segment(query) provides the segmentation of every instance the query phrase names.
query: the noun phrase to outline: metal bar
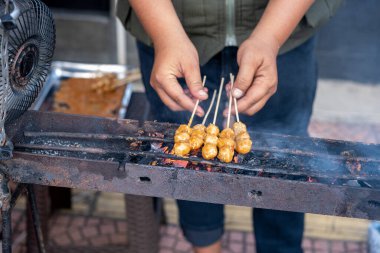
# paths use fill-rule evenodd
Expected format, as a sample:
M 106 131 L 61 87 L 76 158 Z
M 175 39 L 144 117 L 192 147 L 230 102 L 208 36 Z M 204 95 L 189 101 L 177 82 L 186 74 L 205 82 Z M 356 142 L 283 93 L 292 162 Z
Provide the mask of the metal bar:
M 1 205 L 2 221 L 2 252 L 5 253 L 11 253 L 12 251 L 12 235 L 11 214 L 12 210 L 9 205 L 10 201 L 10 192 L 8 184 L 8 178 L 7 178 L 2 174 L 0 174 L 0 201 Z
M 16 149 L 25 149 L 44 150 L 58 151 L 77 152 L 91 153 L 98 154 L 103 154 L 111 151 L 100 148 L 79 147 L 64 146 L 48 145 L 25 144 L 18 144 Z
M 27 187 L 29 204 L 30 204 L 31 211 L 33 222 L 34 229 L 39 251 L 40 253 L 44 253 L 46 252 L 43 238 L 43 234 L 42 232 L 40 219 L 37 206 L 36 198 L 33 186 L 33 185 L 28 184 L 30 185 L 25 186 Z
M 262 166 L 253 166 L 250 164 L 228 163 L 224 163 L 217 160 L 210 161 L 196 156 L 182 157 L 166 153 L 146 151 L 135 151 L 127 150 L 127 148 L 115 149 L 94 148 L 50 145 L 30 144 L 17 144 L 14 150 L 19 151 L 32 150 L 38 153 L 40 151 L 50 151 L 53 153 L 57 151 L 64 152 L 69 152 L 77 154 L 79 153 L 90 154 L 105 155 L 114 156 L 121 155 L 138 156 L 149 157 L 153 159 L 158 159 L 158 158 L 174 160 L 179 160 L 202 164 L 207 166 L 217 166 L 223 168 L 228 168 L 234 170 L 241 170 L 249 172 L 262 172 L 274 174 L 284 174 L 296 176 L 306 176 L 318 178 L 331 178 L 333 175 L 336 179 L 355 180 L 363 179 L 364 180 L 368 178 L 360 175 L 339 173 L 334 175 L 327 171 L 311 171 L 305 168 L 301 171 L 295 170 L 290 170 L 284 171 L 284 169 L 266 166 L 264 170 Z M 380 179 L 380 177 L 373 176 L 371 179 Z
M 161 142 L 166 143 L 173 143 L 175 139 L 171 138 L 164 138 L 145 136 L 136 136 L 120 135 L 106 134 L 84 133 L 78 133 L 56 132 L 32 132 L 26 131 L 24 133 L 25 137 L 39 137 L 62 138 L 82 139 L 101 140 L 112 140 L 139 141 Z M 332 155 L 328 154 L 320 153 L 313 151 L 294 150 L 286 148 L 282 149 L 278 148 L 264 147 L 258 147 L 254 145 L 253 148 L 253 152 L 257 151 L 268 152 L 273 152 L 282 153 L 290 155 L 295 155 L 315 157 L 321 157 L 326 159 L 347 160 L 347 157 L 340 155 Z M 361 157 L 354 157 L 355 161 L 362 162 L 376 162 L 380 163 L 380 159 Z
M 12 193 L 10 201 L 10 209 L 13 210 L 13 209 L 16 204 L 16 202 L 18 198 L 24 191 L 26 186 L 23 184 L 18 184 L 14 192 Z
M 171 198 L 177 199 L 254 207 L 281 210 L 313 213 L 370 219 L 380 219 L 380 189 L 375 189 L 351 186 L 297 181 L 218 172 L 197 171 L 188 169 L 134 164 L 126 163 L 122 171 L 118 162 L 80 160 L 62 157 L 54 157 L 19 153 L 15 153 L 15 159 L 6 162 L 6 167 L 0 168 L 16 182 L 92 190 Z
M 2 252 L 5 253 L 12 253 L 12 242 L 11 215 L 11 210 L 3 210 L 2 213 Z
M 30 137 L 34 138 L 39 137 L 62 138 L 84 139 L 99 140 L 115 140 L 138 141 L 144 141 L 159 142 L 172 143 L 175 141 L 172 139 L 168 139 L 156 137 L 142 136 L 135 136 L 121 135 L 107 134 L 85 133 L 79 133 L 57 132 L 31 132 L 27 131 L 23 133 L 25 137 Z

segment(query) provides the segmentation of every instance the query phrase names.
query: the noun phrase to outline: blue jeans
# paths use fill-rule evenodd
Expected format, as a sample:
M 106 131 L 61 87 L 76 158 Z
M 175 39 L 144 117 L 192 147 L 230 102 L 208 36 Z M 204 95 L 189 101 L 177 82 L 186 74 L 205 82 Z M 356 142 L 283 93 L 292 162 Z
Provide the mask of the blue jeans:
M 310 39 L 302 45 L 277 58 L 279 83 L 277 93 L 272 97 L 261 111 L 251 117 L 241 115 L 241 120 L 255 131 L 268 132 L 306 136 L 316 90 L 317 76 L 317 66 L 314 51 L 315 39 Z M 261 209 L 255 208 L 253 216 L 257 253 L 298 253 L 303 251 L 301 247 L 304 223 L 304 214 L 298 213 Z M 223 233 L 224 221 L 223 205 L 185 201 L 177 200 L 180 216 L 180 224 L 187 239 L 195 246 L 201 247 L 210 245 L 220 239 Z M 156 93 L 149 84 L 150 76 L 154 60 L 154 49 L 138 42 L 137 44 L 143 80 L 148 98 L 151 104 L 152 112 L 156 119 L 160 121 L 183 123 L 187 122 L 190 112 L 172 112 L 164 105 Z M 229 73 L 237 74 L 238 68 L 236 59 L 237 53 L 237 47 L 226 47 L 201 68 L 201 74 L 207 76 L 207 87 L 211 90 L 218 89 L 221 77 L 225 77 L 229 81 Z M 207 109 L 210 99 L 202 103 L 203 107 Z M 221 105 L 227 102 L 227 96 L 223 95 Z M 223 124 L 221 115 L 218 119 L 218 125 Z M 195 123 L 200 122 L 200 118 L 196 118 Z M 225 107 L 221 106 L 220 115 Z M 180 84 L 185 85 L 182 79 Z

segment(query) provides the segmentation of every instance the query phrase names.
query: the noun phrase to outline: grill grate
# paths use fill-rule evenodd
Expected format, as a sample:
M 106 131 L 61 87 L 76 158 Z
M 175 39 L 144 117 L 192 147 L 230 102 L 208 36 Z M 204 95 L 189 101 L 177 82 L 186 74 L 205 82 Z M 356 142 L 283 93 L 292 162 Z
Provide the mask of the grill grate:
M 379 152 L 379 146 L 335 141 L 264 134 L 252 134 L 254 143 L 252 152 L 244 156 L 236 156 L 234 162 L 228 164 L 217 161 L 202 160 L 200 152 L 192 154 L 188 157 L 177 157 L 170 153 L 173 145 L 173 135 L 177 126 L 152 122 L 147 122 L 139 128 L 135 123 L 125 127 L 124 133 L 113 133 L 99 132 L 83 133 L 79 132 L 80 126 L 70 131 L 45 131 L 42 126 L 37 126 L 38 132 L 27 129 L 19 136 L 15 144 L 16 151 L 43 155 L 100 161 L 110 161 L 122 164 L 136 164 L 150 166 L 172 167 L 211 172 L 253 176 L 298 181 L 339 185 L 349 185 L 351 180 L 362 181 L 360 187 L 378 187 L 380 179 L 380 161 L 376 158 Z

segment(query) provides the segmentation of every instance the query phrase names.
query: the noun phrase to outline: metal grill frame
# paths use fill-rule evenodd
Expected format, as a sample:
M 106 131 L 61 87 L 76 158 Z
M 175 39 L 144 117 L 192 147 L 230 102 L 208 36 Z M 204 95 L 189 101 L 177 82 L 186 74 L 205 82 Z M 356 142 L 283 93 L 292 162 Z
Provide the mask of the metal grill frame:
M 145 165 L 112 161 L 89 160 L 71 157 L 60 157 L 22 152 L 15 152 L 12 160 L 1 162 L 0 171 L 8 176 L 15 182 L 82 189 L 160 197 L 215 203 L 237 205 L 280 210 L 312 213 L 370 219 L 380 219 L 380 189 L 367 187 L 310 182 L 236 174 L 225 172 L 212 172 L 170 167 Z M 99 131 L 106 134 L 112 134 L 140 129 L 139 122 L 131 120 L 117 120 L 59 114 L 53 113 L 29 112 L 23 116 L 23 121 L 19 124 L 20 128 L 13 131 L 14 136 L 34 127 L 45 131 L 64 131 L 73 132 L 73 126 L 79 131 L 88 131 L 92 133 Z M 380 171 L 372 170 L 370 176 L 366 177 L 366 171 L 362 169 L 357 174 L 347 171 L 347 175 L 363 180 L 379 177 Z M 338 142 L 342 145 L 351 148 L 357 144 L 348 142 Z M 145 128 L 154 128 L 158 126 L 154 122 L 145 124 Z M 176 125 L 160 124 L 159 126 L 174 129 Z M 365 168 L 366 159 L 362 158 L 362 168 Z M 378 152 L 379 146 L 369 146 Z M 379 161 L 374 160 L 378 168 Z M 17 148 L 17 137 L 15 144 Z

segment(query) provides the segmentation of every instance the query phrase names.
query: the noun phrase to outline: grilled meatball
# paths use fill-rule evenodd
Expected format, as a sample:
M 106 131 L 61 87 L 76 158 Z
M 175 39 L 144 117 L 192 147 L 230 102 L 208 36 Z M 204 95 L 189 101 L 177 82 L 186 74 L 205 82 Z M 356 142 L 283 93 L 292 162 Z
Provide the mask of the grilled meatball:
M 238 140 L 236 144 L 236 151 L 240 154 L 246 154 L 250 152 L 252 147 L 252 141 L 249 139 L 240 139 L 242 140 Z
M 206 127 L 205 126 L 201 124 L 198 124 L 194 126 L 193 129 L 194 130 L 199 130 L 203 132 L 206 132 Z
M 217 147 L 220 149 L 225 146 L 229 147 L 233 150 L 235 149 L 235 145 L 236 145 L 234 140 L 229 138 L 219 138 L 217 143 Z
M 218 127 L 217 126 L 213 124 L 209 124 L 209 125 L 206 130 L 207 134 L 212 135 L 213 135 L 217 136 L 218 135 L 220 131 Z
M 235 139 L 237 141 L 245 139 L 250 139 L 250 137 L 248 133 L 249 132 L 243 132 L 239 134 L 238 134 Z
M 194 150 L 201 148 L 204 142 L 203 138 L 199 138 L 199 136 L 192 136 L 189 141 L 191 149 Z
M 188 133 L 184 132 L 179 132 L 181 133 L 177 133 L 174 137 L 174 139 L 175 143 L 180 142 L 188 142 L 190 139 L 190 135 Z
M 237 135 L 238 135 L 242 133 L 247 132 L 247 128 L 245 124 L 241 122 L 235 122 L 233 125 L 233 130 L 236 136 Z
M 234 150 L 227 146 L 223 146 L 223 147 L 219 149 L 218 158 L 221 161 L 226 163 L 230 163 L 233 159 L 234 154 Z
M 182 133 L 180 132 L 185 132 L 189 134 L 190 135 L 192 131 L 192 130 L 188 125 L 184 124 L 182 124 L 182 126 L 181 124 L 177 130 L 176 130 L 175 134 Z
M 190 144 L 187 142 L 182 142 L 178 143 L 175 143 L 174 146 L 174 151 L 175 155 L 182 156 L 188 155 L 190 152 Z
M 225 129 L 221 132 L 219 136 L 221 137 L 219 138 L 227 138 L 234 139 L 235 137 L 234 131 L 230 128 L 227 128 Z
M 203 146 L 202 151 L 202 155 L 204 159 L 209 160 L 213 159 L 217 156 L 218 152 L 216 145 L 211 144 L 207 143 Z
M 207 134 L 205 139 L 204 142 L 204 143 L 211 144 L 217 146 L 218 141 L 218 137 L 215 135 L 213 135 Z
M 203 131 L 199 129 L 193 129 L 191 136 L 192 137 L 193 137 L 197 136 L 203 140 L 204 139 L 206 135 L 205 131 Z

